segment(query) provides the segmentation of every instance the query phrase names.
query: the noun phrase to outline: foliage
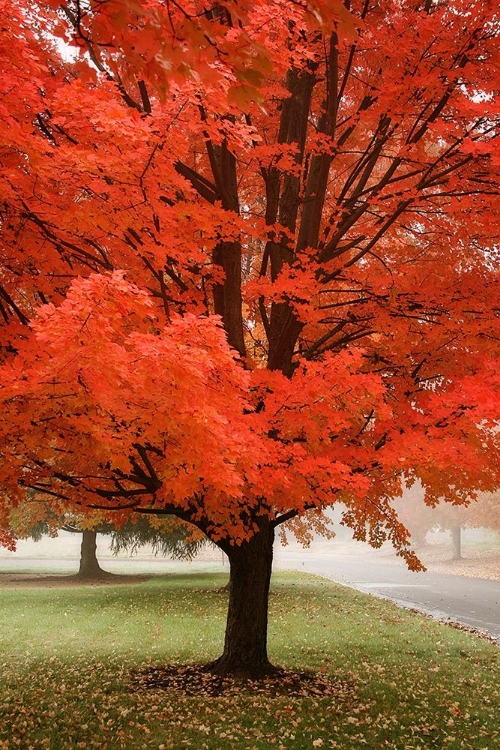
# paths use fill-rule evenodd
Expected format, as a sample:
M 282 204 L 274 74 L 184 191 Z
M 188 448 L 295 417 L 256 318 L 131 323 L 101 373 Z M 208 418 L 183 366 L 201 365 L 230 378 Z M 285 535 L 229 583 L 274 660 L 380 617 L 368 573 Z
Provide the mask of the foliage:
M 106 521 L 106 515 L 101 511 L 95 511 L 82 515 L 75 514 L 69 515 L 61 503 L 59 509 L 53 504 L 47 503 L 45 496 L 28 491 L 29 500 L 12 509 L 9 520 L 9 528 L 16 538 L 29 538 L 38 541 L 45 535 L 56 536 L 60 529 L 77 533 L 88 530 L 111 535 L 111 549 L 116 554 L 123 551 L 134 553 L 143 545 L 151 545 L 155 554 L 169 555 L 174 559 L 192 559 L 206 543 L 206 537 L 201 536 L 192 526 L 188 527 L 175 518 L 137 517 L 117 528 L 110 521 Z
M 292 669 L 315 670 L 338 683 L 337 695 L 305 697 L 269 693 L 264 686 L 250 692 L 243 686 L 209 699 L 158 690 L 131 692 L 130 671 L 141 665 L 179 662 L 197 663 L 217 653 L 226 595 L 220 592 L 221 576 L 207 577 L 199 574 L 154 579 L 139 585 L 50 589 L 19 588 L 1 591 L 5 620 L 1 629 L 2 668 L 0 710 L 0 740 L 15 748 L 14 736 L 22 747 L 49 747 L 54 750 L 112 746 L 118 750 L 194 747 L 203 750 L 248 750 L 363 747 L 412 748 L 454 747 L 458 750 L 477 750 L 494 745 L 498 737 L 498 649 L 492 644 L 377 600 L 313 577 L 277 574 L 271 603 L 272 613 L 271 644 L 279 662 Z
M 498 417 L 496 218 L 498 27 L 494 3 L 458 0 L 419 4 L 393 0 L 380 8 L 356 1 L 348 12 L 340 1 L 299 4 L 231 2 L 209 13 L 195 13 L 196 3 L 152 11 L 148 3 L 59 4 L 1 0 L 8 23 L 2 46 L 5 173 L 1 182 L 3 255 L 2 312 L 6 325 L 2 399 L 10 444 L 5 450 L 1 480 L 15 504 L 17 480 L 84 507 L 121 498 L 123 508 L 152 504 L 196 523 L 215 540 L 243 541 L 256 531 L 256 519 L 265 514 L 277 522 L 341 499 L 349 506 L 345 518 L 357 536 L 378 544 L 387 534 L 410 562 L 406 535 L 389 503 L 406 483 L 419 476 L 431 501 L 439 496 L 458 502 L 475 490 L 497 486 L 498 435 L 489 429 Z M 69 39 L 81 56 L 61 55 L 56 38 Z
M 86 530 L 98 531 L 100 533 L 109 533 L 110 529 L 109 523 L 106 523 L 104 514 L 98 511 L 90 512 L 84 515 L 76 513 L 69 514 L 63 503 L 47 502 L 45 495 L 28 490 L 25 495 L 24 501 L 11 510 L 9 518 L 9 527 L 16 538 L 21 539 L 31 538 L 35 541 L 39 541 L 44 535 L 55 537 L 60 529 L 76 532 Z
M 184 524 L 180 523 L 174 518 L 165 517 L 157 518 L 153 517 L 148 518 L 140 517 L 131 520 L 112 533 L 111 542 L 111 550 L 116 554 L 125 551 L 133 554 L 139 551 L 141 547 L 146 545 L 151 546 L 154 554 L 168 556 L 175 560 L 192 560 L 207 543 L 207 538 L 201 535 L 192 526 L 188 527 Z

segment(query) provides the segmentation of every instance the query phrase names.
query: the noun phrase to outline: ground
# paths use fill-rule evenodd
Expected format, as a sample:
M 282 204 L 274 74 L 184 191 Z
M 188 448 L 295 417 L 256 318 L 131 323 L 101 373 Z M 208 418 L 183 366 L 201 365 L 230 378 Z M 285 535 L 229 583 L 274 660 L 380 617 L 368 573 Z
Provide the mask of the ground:
M 115 574 L 108 577 L 90 581 L 83 579 L 76 575 L 48 575 L 42 572 L 38 573 L 3 573 L 0 568 L 0 587 L 5 588 L 33 587 L 50 588 L 62 588 L 68 586 L 83 586 L 98 587 L 110 585 L 129 584 L 142 582 L 147 580 L 149 576 L 143 575 L 130 575 L 126 574 L 122 575 Z
M 98 588 L 111 584 L 144 582 L 162 568 L 186 570 L 186 563 L 157 560 L 147 553 L 132 559 L 110 557 L 106 539 L 101 539 L 99 557 L 104 568 L 114 571 L 106 579 L 93 582 L 83 581 L 70 572 L 78 560 L 78 549 L 74 542 L 75 536 L 63 536 L 58 539 L 47 539 L 36 545 L 30 542 L 22 542 L 17 553 L 0 552 L 0 587 L 14 589 L 24 587 L 46 589 L 78 585 Z M 213 698 L 222 695 L 229 696 L 249 688 L 241 685 L 239 679 L 223 678 L 210 673 L 203 665 L 174 664 L 137 669 L 131 673 L 131 687 L 132 691 L 157 690 L 174 690 L 179 695 Z M 451 547 L 447 539 L 431 538 L 426 546 L 418 550 L 418 554 L 429 569 L 459 575 L 500 580 L 500 549 L 497 538 L 488 536 L 478 539 L 473 535 L 464 541 L 464 560 L 451 560 Z M 320 672 L 288 671 L 258 683 L 250 690 L 273 697 L 278 694 L 313 699 L 319 696 L 329 697 L 337 701 L 344 700 L 349 692 L 349 685 Z M 348 539 L 338 538 L 332 542 L 317 539 L 313 547 L 319 554 L 342 556 L 356 555 L 377 556 L 378 561 L 390 563 L 398 561 L 390 547 L 374 552 L 365 546 L 353 545 Z M 225 560 L 217 550 L 207 549 L 200 556 L 199 562 L 206 566 L 216 566 L 220 569 Z
M 428 569 L 450 574 L 494 580 L 500 581 L 500 550 L 498 546 L 483 549 L 477 548 L 470 548 L 464 553 L 464 557 L 460 560 L 451 560 L 448 546 L 432 545 L 417 552 Z
M 388 603 L 312 575 L 277 572 L 274 578 L 270 618 L 270 650 L 272 661 L 292 674 L 308 675 L 302 682 L 291 681 L 291 692 L 278 692 L 276 684 L 262 683 L 252 690 L 237 682 L 221 692 L 217 681 L 195 687 L 199 692 L 192 696 L 193 680 L 206 675 L 200 670 L 179 688 L 179 671 L 217 657 L 222 644 L 227 596 L 220 590 L 227 578 L 219 563 L 219 573 L 208 574 L 193 566 L 129 586 L 5 589 L 1 590 L 0 625 L 0 748 L 44 750 L 182 750 L 291 750 L 383 748 L 387 750 L 411 750 L 490 750 L 500 746 L 498 719 L 500 650 L 495 645 Z M 155 677 L 150 670 L 159 670 L 158 678 L 175 680 L 175 689 L 141 687 L 140 680 Z

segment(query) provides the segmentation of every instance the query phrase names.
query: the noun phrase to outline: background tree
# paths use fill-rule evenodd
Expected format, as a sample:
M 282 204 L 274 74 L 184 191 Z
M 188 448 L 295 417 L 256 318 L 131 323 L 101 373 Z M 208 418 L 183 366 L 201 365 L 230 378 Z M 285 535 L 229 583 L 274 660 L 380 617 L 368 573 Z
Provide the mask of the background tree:
M 474 503 L 456 505 L 448 504 L 426 505 L 423 500 L 422 487 L 414 486 L 411 490 L 407 490 L 395 505 L 401 520 L 410 531 L 417 548 L 425 545 L 427 533 L 435 529 L 450 531 L 451 535 L 453 554 L 453 559 L 462 559 L 462 532 L 464 528 L 483 528 L 494 531 L 500 531 L 500 505 L 498 493 L 479 493 Z
M 36 542 L 40 541 L 44 536 L 56 537 L 60 530 L 82 535 L 80 551 L 79 568 L 77 577 L 84 580 L 98 580 L 106 578 L 111 575 L 102 569 L 97 558 L 97 533 L 109 534 L 111 530 L 111 524 L 103 522 L 103 512 L 97 511 L 83 515 L 69 514 L 62 505 L 49 504 L 29 490 L 27 500 L 10 512 L 9 529 L 17 539 L 26 539 L 30 538 Z
M 177 560 L 193 560 L 207 543 L 209 539 L 199 533 L 196 528 L 187 526 L 183 523 L 179 523 L 175 517 L 162 516 L 158 517 L 153 515 L 148 517 L 134 517 L 118 529 L 113 530 L 111 534 L 111 549 L 116 555 L 121 552 L 136 553 L 143 547 L 151 547 L 153 554 L 171 558 Z
M 195 526 L 227 553 L 232 568 L 225 650 L 213 670 L 257 675 L 271 670 L 266 647 L 267 605 L 275 529 L 340 500 L 347 506 L 343 519 L 357 537 L 378 546 L 388 537 L 413 568 L 419 566 L 391 500 L 418 478 L 429 501 L 459 502 L 499 486 L 498 263 L 499 18 L 496 3 L 476 0 L 353 2 L 232 1 L 211 6 L 195 1 L 166 6 L 120 0 L 62 3 L 1 0 L 7 14 L 3 45 L 3 132 L 1 313 L 5 323 L 2 405 L 3 455 L 0 478 L 11 504 L 21 502 L 26 485 L 77 508 L 113 508 L 120 524 L 132 513 L 172 514 Z M 80 57 L 73 59 L 52 42 L 69 36 Z
M 115 555 L 121 552 L 136 553 L 142 547 L 151 546 L 153 554 L 166 556 L 180 560 L 192 560 L 207 542 L 207 538 L 203 536 L 193 527 L 189 528 L 174 517 L 136 517 L 130 520 L 119 528 L 114 527 L 112 521 L 104 519 L 102 511 L 95 511 L 82 515 L 69 515 L 61 503 L 58 507 L 48 503 L 30 491 L 29 500 L 10 511 L 9 531 L 18 539 L 31 539 L 38 543 L 44 536 L 57 537 L 59 530 L 82 535 L 78 573 L 76 577 L 85 580 L 100 580 L 108 578 L 112 575 L 101 568 L 97 555 L 97 534 L 110 535 L 110 548 Z

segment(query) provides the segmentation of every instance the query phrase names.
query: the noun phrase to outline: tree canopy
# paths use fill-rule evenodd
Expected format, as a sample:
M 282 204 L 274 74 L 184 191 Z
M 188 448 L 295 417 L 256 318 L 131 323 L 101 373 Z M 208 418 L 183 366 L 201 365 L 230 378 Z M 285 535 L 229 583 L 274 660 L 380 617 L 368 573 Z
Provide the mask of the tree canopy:
M 344 520 L 356 537 L 378 545 L 388 537 L 413 568 L 419 566 L 390 500 L 418 478 L 430 503 L 440 499 L 456 502 L 499 487 L 499 150 L 500 19 L 497 4 L 488 0 L 296 0 L 205 2 L 0 0 L 5 29 L 0 42 L 2 131 L 0 316 L 3 322 L 1 357 L 1 484 L 7 509 L 31 487 L 77 509 L 110 508 L 125 521 L 131 512 L 172 513 L 198 527 L 234 558 L 255 545 L 269 550 L 276 526 L 321 523 L 321 510 L 339 500 L 346 505 Z

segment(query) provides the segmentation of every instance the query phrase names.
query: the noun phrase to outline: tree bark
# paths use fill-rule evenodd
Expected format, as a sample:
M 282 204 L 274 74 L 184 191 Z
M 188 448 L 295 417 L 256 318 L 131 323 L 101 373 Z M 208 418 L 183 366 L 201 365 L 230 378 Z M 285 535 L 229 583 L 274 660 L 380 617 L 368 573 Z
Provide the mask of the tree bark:
M 260 530 L 248 541 L 238 546 L 225 545 L 224 550 L 228 556 L 230 565 L 229 598 L 228 613 L 223 654 L 207 668 L 218 674 L 229 674 L 234 676 L 254 679 L 279 671 L 268 661 L 267 650 L 267 637 L 268 603 L 273 555 L 274 529 L 269 519 L 259 519 Z
M 451 528 L 452 541 L 453 545 L 453 559 L 458 560 L 462 559 L 462 544 L 461 525 L 457 525 Z
M 100 566 L 96 554 L 97 543 L 96 545 L 97 531 L 84 530 L 82 533 L 82 538 L 80 564 L 78 576 L 87 579 L 100 579 L 108 575 Z

